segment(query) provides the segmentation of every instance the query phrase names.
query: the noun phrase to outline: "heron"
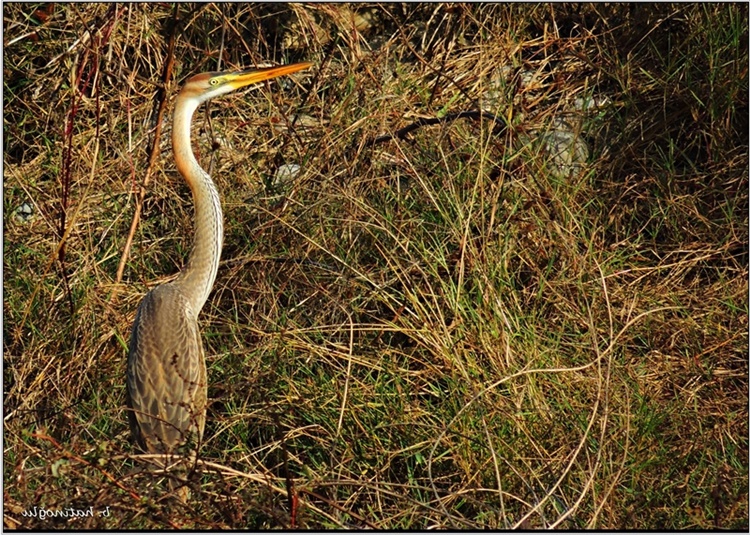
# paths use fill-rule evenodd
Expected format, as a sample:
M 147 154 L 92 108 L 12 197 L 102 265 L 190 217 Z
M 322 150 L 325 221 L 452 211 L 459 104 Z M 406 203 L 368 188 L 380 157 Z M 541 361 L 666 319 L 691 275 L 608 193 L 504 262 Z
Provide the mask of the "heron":
M 188 261 L 174 281 L 156 286 L 142 300 L 137 311 L 130 338 L 127 368 L 127 402 L 130 427 L 134 442 L 145 453 L 173 454 L 186 443 L 196 452 L 203 438 L 207 399 L 207 375 L 204 351 L 198 321 L 198 316 L 211 291 L 217 275 L 223 240 L 223 215 L 217 188 L 209 175 L 199 164 L 191 148 L 191 122 L 193 114 L 203 102 L 253 84 L 306 69 L 313 64 L 305 62 L 274 67 L 198 74 L 189 78 L 176 98 L 173 119 L 172 144 L 176 167 L 191 189 L 194 205 L 194 240 Z

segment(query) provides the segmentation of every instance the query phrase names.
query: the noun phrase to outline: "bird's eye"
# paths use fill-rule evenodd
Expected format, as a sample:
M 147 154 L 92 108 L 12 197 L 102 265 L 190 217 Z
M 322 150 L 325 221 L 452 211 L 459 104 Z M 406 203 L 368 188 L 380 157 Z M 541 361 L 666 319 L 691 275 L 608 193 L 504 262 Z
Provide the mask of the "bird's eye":
M 210 79 L 209 83 L 211 86 L 215 86 L 218 85 L 219 81 L 218 79 L 214 78 L 215 79 Z

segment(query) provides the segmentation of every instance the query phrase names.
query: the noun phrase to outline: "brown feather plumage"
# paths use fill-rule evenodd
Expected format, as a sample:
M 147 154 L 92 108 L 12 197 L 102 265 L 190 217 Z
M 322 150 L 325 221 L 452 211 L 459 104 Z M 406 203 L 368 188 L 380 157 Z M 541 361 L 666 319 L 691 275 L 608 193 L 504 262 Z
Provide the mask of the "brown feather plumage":
M 206 370 L 203 347 L 195 313 L 191 309 L 190 304 L 174 285 L 166 284 L 157 287 L 144 298 L 139 308 L 131 337 L 128 364 L 127 384 L 130 426 L 137 443 L 144 451 L 158 453 L 169 453 L 188 440 L 196 444 L 201 441 L 205 424 L 205 408 L 207 396 Z

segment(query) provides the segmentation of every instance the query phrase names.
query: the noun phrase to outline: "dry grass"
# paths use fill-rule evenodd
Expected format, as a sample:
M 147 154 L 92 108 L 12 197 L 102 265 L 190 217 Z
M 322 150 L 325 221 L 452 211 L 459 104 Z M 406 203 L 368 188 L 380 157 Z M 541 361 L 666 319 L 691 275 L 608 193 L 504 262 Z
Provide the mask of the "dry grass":
M 355 5 L 180 5 L 172 76 L 162 85 L 174 12 L 161 4 L 5 4 L 4 9 L 4 520 L 6 528 L 57 529 L 469 528 L 742 529 L 748 526 L 748 354 L 747 5 Z M 171 278 L 183 264 L 190 245 L 192 200 L 171 161 L 167 120 L 123 279 L 116 276 L 151 150 L 161 87 L 172 97 L 185 77 L 195 72 L 304 59 L 317 66 L 303 75 L 213 102 L 197 114 L 194 146 L 221 190 L 227 231 L 218 281 L 201 317 L 208 357 L 210 403 L 205 441 L 191 477 L 192 499 L 182 505 L 130 445 L 123 403 L 126 343 L 137 304 L 148 289 Z M 564 174 L 539 141 L 579 99 L 594 95 L 610 101 L 578 126 L 590 149 L 587 162 Z M 453 119 L 415 129 L 402 139 L 372 143 L 416 121 L 483 107 L 497 117 Z M 287 182 L 273 178 L 281 163 L 301 165 L 300 175 Z M 35 508 L 54 512 L 91 511 L 93 516 L 28 516 Z M 27 202 L 35 216 L 25 223 L 14 212 Z

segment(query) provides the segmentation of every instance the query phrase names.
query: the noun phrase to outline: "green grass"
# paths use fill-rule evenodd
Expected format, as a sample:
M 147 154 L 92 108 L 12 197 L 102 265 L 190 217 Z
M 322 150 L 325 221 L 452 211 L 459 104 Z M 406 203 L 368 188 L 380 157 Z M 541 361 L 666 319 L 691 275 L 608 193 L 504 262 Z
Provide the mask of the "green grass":
M 207 426 L 189 502 L 182 505 L 131 446 L 124 405 L 126 346 L 137 304 L 147 290 L 177 274 L 192 246 L 191 195 L 174 168 L 166 129 L 122 281 L 116 275 L 152 144 L 157 85 L 164 71 L 172 10 L 162 5 L 5 5 L 6 20 L 4 130 L 4 441 L 5 527 L 30 529 L 519 528 L 618 529 L 746 529 L 748 524 L 748 353 L 747 5 L 411 5 L 355 6 L 370 28 L 341 5 L 181 5 L 171 95 L 191 72 L 224 69 L 265 61 L 313 60 L 315 68 L 291 80 L 218 100 L 196 113 L 193 146 L 219 186 L 225 214 L 225 240 L 219 276 L 200 317 L 210 376 Z M 563 169 L 546 143 L 562 116 L 576 124 L 590 156 L 573 170 Z M 75 98 L 64 263 L 59 260 L 65 133 L 77 85 L 70 73 L 98 74 Z M 419 127 L 404 139 L 370 143 L 417 120 L 476 108 L 490 102 L 501 123 L 465 119 Z M 35 506 L 53 510 L 93 508 L 110 516 L 38 519 L 22 514 Z M 596 96 L 610 101 L 584 116 L 572 112 L 574 99 Z M 274 182 L 275 171 L 284 162 L 301 165 L 300 174 L 287 184 Z M 27 201 L 37 212 L 31 223 L 16 222 L 12 212 Z M 77 20 L 99 29 L 90 40 Z

